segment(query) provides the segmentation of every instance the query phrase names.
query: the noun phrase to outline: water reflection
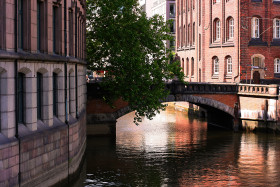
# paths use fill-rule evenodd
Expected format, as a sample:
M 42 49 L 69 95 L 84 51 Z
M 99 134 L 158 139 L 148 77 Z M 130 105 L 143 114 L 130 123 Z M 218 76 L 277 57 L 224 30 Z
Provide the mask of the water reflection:
M 117 126 L 117 139 L 113 143 L 110 138 L 89 138 L 88 142 L 86 158 L 86 178 L 81 185 L 86 186 L 228 186 L 280 186 L 280 156 L 279 137 L 273 135 L 259 134 L 233 133 L 229 131 L 207 131 L 207 123 L 199 120 L 188 117 L 186 113 L 174 111 L 171 107 L 168 110 L 155 117 L 154 121 L 144 120 L 140 126 L 135 126 L 132 122 L 133 112 L 119 119 Z

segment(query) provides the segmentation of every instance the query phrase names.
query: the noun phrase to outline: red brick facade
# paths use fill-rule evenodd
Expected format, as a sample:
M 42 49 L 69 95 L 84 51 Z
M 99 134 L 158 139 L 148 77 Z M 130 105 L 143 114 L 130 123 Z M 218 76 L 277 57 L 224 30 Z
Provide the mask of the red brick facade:
M 246 82 L 246 78 L 249 83 L 251 78 L 253 83 L 277 83 L 280 76 L 280 69 L 275 62 L 279 62 L 280 67 L 280 30 L 278 25 L 280 24 L 280 2 L 276 0 L 222 0 L 218 1 L 188 0 L 177 0 L 176 23 L 177 30 L 176 37 L 176 50 L 181 61 L 181 65 L 186 76 L 186 81 L 195 82 Z

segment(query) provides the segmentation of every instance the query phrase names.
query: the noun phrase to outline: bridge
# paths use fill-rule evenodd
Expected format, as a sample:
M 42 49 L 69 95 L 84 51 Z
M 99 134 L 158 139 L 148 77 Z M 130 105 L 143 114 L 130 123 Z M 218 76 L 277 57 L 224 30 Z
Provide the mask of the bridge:
M 242 129 L 245 130 L 265 130 L 280 131 L 280 120 L 279 89 L 278 85 L 270 85 L 226 83 L 193 83 L 184 84 L 178 81 L 171 81 L 166 84 L 166 88 L 171 93 L 164 99 L 160 102 L 170 102 L 185 101 L 202 107 L 207 110 L 207 119 L 208 123 L 216 124 L 236 130 Z M 94 83 L 95 84 L 88 84 L 87 118 L 87 131 L 89 135 L 115 134 L 116 122 L 118 118 L 130 112 L 129 104 L 119 99 L 114 104 L 115 108 L 112 108 L 102 100 L 99 85 Z

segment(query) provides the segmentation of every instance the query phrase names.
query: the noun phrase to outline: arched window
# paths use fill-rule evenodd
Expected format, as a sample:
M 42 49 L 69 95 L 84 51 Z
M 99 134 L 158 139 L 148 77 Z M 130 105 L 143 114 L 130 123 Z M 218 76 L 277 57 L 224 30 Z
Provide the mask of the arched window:
M 18 84 L 17 82 L 18 89 L 17 87 L 18 91 L 18 96 L 17 100 L 18 104 L 17 111 L 17 118 L 19 123 L 24 123 L 25 118 L 24 114 L 25 108 L 25 101 L 24 103 L 25 99 L 24 97 L 25 91 L 25 74 L 21 73 L 18 73 Z
M 274 61 L 274 73 L 280 73 L 280 58 L 276 58 Z
M 58 116 L 58 75 L 57 73 L 53 73 L 53 114 L 54 116 Z
M 193 29 L 192 36 L 193 34 L 192 42 L 194 46 L 195 44 L 195 23 L 193 23 Z
M 37 75 L 37 119 L 43 120 L 42 119 L 42 113 L 43 101 L 42 103 L 43 97 L 43 76 L 42 74 L 38 72 Z
M 232 59 L 229 55 L 226 59 L 226 63 L 227 71 L 226 69 L 227 74 L 232 74 Z
M 219 61 L 218 57 L 213 57 L 212 62 L 213 60 L 212 64 L 213 62 L 213 74 L 215 75 L 219 74 Z
M 187 65 L 186 72 L 186 76 L 190 75 L 189 74 L 189 58 L 187 58 L 186 62 L 187 60 L 186 64 L 187 62 L 186 67 Z
M 195 75 L 194 74 L 194 58 L 192 56 L 191 63 L 191 76 Z
M 256 17 L 253 17 L 251 21 L 251 37 L 254 38 L 260 38 L 260 19 Z
M 213 40 L 216 41 L 220 40 L 221 35 L 220 32 L 220 21 L 217 17 L 214 21 L 213 27 L 214 25 L 213 29 L 214 33 L 213 34 Z
M 233 39 L 234 37 L 234 19 L 231 17 L 230 16 L 227 20 L 227 34 L 226 32 L 227 36 L 227 39 Z
M 273 27 L 274 25 L 273 33 L 273 37 L 276 39 L 280 39 L 280 19 L 276 18 L 273 20 Z
M 184 64 L 184 58 L 182 58 L 182 65 L 181 65 L 183 73 L 184 73 L 184 69 L 185 71 L 184 67 L 185 69 Z

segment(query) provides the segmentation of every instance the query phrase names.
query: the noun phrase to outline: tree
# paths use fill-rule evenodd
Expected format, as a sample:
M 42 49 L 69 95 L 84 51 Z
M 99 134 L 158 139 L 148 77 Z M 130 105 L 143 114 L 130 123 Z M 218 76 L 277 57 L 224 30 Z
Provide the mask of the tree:
M 128 102 L 131 109 L 136 111 L 135 123 L 141 122 L 141 117 L 145 116 L 150 119 L 166 106 L 159 101 L 169 94 L 165 89 L 165 85 L 164 80 L 168 80 L 176 76 L 182 80 L 183 76 L 178 62 L 172 63 L 168 63 L 169 58 L 167 55 L 170 51 L 165 48 L 164 41 L 173 39 L 169 34 L 169 25 L 163 21 L 162 17 L 156 16 L 148 19 L 138 6 L 137 0 L 87 0 L 87 60 L 89 64 L 88 68 L 94 71 L 106 70 L 106 75 L 101 85 L 108 94 L 104 95 L 104 98 L 107 102 L 120 97 L 124 100 Z

